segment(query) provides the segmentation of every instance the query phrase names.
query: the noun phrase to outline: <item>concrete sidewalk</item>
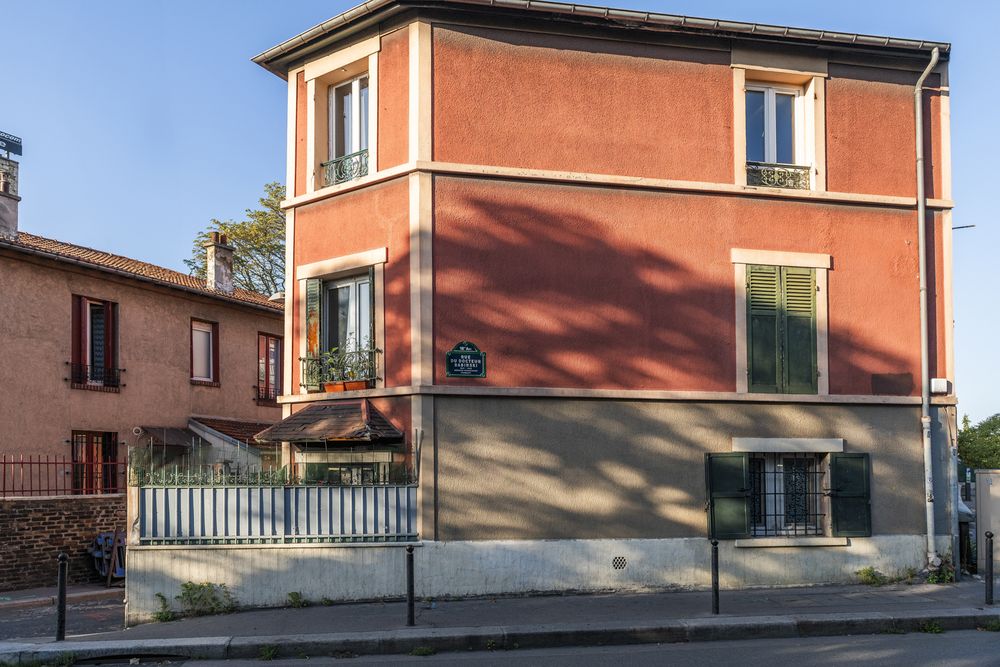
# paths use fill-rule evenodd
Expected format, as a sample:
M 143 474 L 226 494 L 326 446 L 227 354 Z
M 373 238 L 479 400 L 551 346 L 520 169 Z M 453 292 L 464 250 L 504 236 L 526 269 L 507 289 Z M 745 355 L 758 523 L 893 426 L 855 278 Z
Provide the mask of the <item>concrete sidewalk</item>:
M 55 587 L 43 587 L 4 592 L 0 592 L 0 610 L 47 606 L 56 605 L 57 592 Z M 67 586 L 67 604 L 96 600 L 122 600 L 124 596 L 124 586 L 109 587 L 99 584 L 84 584 Z
M 251 658 L 273 649 L 283 656 L 406 653 L 420 646 L 445 651 L 730 639 L 769 638 L 932 630 L 972 629 L 1000 623 L 1000 609 L 983 606 L 983 582 L 974 580 L 951 585 L 835 586 L 722 592 L 720 617 L 710 614 L 711 596 L 706 590 L 633 595 L 584 595 L 418 602 L 416 628 L 406 628 L 406 605 L 401 602 L 352 604 L 252 611 L 139 626 L 128 630 L 77 637 L 61 644 L 30 640 L 0 643 L 0 661 L 55 659 L 60 653 L 73 653 L 75 657 L 165 655 L 212 658 Z

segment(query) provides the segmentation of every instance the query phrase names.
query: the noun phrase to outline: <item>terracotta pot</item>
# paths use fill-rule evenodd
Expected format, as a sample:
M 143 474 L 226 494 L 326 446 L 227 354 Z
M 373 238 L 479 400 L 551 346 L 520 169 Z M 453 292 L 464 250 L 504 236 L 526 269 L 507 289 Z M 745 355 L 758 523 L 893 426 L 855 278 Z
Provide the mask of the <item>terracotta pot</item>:
M 333 392 L 341 392 L 345 391 L 345 382 L 329 382 L 323 384 L 323 388 L 324 392 L 332 393 Z
M 347 381 L 343 382 L 345 391 L 361 390 L 366 389 L 370 386 L 367 380 L 357 380 L 355 381 Z

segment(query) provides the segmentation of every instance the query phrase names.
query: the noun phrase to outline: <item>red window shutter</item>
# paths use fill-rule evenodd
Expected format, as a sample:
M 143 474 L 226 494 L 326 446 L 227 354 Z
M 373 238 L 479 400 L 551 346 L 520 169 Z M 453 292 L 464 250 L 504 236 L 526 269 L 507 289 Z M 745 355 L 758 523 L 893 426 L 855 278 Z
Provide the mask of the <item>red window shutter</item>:
M 78 295 L 72 295 L 72 342 L 71 363 L 75 365 L 84 363 L 85 332 L 83 330 L 83 324 L 85 320 L 83 310 L 84 301 L 82 297 Z
M 212 323 L 212 380 L 217 383 L 221 382 L 220 375 L 220 346 L 219 323 Z

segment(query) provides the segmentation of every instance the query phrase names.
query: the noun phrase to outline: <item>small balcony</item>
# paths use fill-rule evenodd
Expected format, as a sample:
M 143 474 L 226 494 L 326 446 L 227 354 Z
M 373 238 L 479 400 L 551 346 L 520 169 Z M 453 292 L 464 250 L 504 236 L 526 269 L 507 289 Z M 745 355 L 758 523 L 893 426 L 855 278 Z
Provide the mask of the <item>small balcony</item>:
M 276 387 L 269 387 L 263 384 L 254 385 L 255 395 L 255 400 L 258 405 L 271 406 L 277 406 L 277 398 L 281 391 Z
M 364 348 L 340 352 L 335 349 L 315 357 L 301 357 L 301 385 L 310 391 L 323 391 L 327 392 L 360 390 L 372 387 L 377 380 L 378 358 L 382 351 L 376 348 Z
M 808 166 L 747 161 L 746 166 L 747 185 L 778 188 L 807 190 L 811 189 L 810 173 L 812 169 Z
M 114 368 L 67 362 L 70 368 L 70 378 L 71 388 L 107 392 L 118 393 L 123 385 L 121 381 L 121 374 L 125 369 Z
M 324 187 L 354 180 L 368 174 L 368 148 L 321 163 Z

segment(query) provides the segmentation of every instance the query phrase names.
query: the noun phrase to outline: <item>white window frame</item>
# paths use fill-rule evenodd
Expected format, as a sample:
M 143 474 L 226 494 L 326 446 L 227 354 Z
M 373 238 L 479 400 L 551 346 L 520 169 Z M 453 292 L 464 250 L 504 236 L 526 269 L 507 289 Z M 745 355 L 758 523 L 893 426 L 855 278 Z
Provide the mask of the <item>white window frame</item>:
M 762 92 L 765 96 L 765 163 L 777 164 L 776 127 L 775 96 L 779 93 L 794 96 L 792 117 L 793 125 L 792 139 L 793 143 L 793 165 L 800 166 L 809 166 L 807 157 L 805 128 L 807 124 L 806 119 L 803 89 L 796 87 L 754 83 L 749 83 L 745 86 L 744 99 L 747 92 Z
M 191 379 L 196 381 L 215 382 L 215 378 L 211 377 L 215 359 L 213 357 L 215 344 L 214 341 L 214 328 L 211 323 L 198 320 L 192 320 L 191 325 L 191 334 L 192 356 L 194 358 L 195 330 L 208 333 L 208 353 L 207 358 L 208 362 L 209 376 L 207 377 L 196 375 L 194 359 L 192 357 Z
M 348 351 L 353 351 L 364 348 L 362 344 L 367 343 L 368 348 L 375 343 L 362 337 L 358 329 L 362 324 L 360 320 L 360 285 L 368 284 L 370 293 L 373 288 L 368 272 L 332 280 L 323 280 L 323 311 L 327 313 L 331 312 L 333 308 L 333 293 L 344 287 L 349 287 L 348 330 L 346 337 Z M 321 325 L 322 346 L 331 350 L 333 346 L 329 338 L 329 331 L 325 330 L 325 320 Z M 369 328 L 374 329 L 375 325 L 374 312 L 369 312 L 370 321 Z M 353 341 L 351 330 L 352 325 L 355 328 Z
M 358 181 L 329 185 L 324 185 L 322 163 L 334 158 L 329 153 L 329 85 L 338 86 L 357 78 L 368 76 L 368 175 L 358 180 L 363 180 L 374 175 L 378 169 L 378 59 L 381 43 L 381 37 L 377 35 L 306 64 L 304 68 L 307 101 L 306 128 L 306 158 L 308 174 L 306 181 L 306 195 L 321 190 L 356 186 Z M 294 137 L 295 117 L 290 106 L 289 121 L 289 134 Z M 295 77 L 289 76 L 290 97 L 297 95 Z M 295 169 L 291 158 L 289 170 Z
M 327 162 L 356 152 L 370 148 L 370 123 L 371 81 L 367 71 L 343 82 L 329 85 L 327 89 L 327 158 Z M 337 126 L 335 117 L 335 97 L 337 89 L 351 87 L 351 112 L 352 122 L 350 143 L 354 150 L 346 151 L 341 155 L 337 155 L 336 144 L 336 134 Z M 361 80 L 368 80 L 369 108 L 369 119 L 366 119 L 365 125 L 368 136 L 365 137 L 365 147 L 361 149 L 361 84 Z

